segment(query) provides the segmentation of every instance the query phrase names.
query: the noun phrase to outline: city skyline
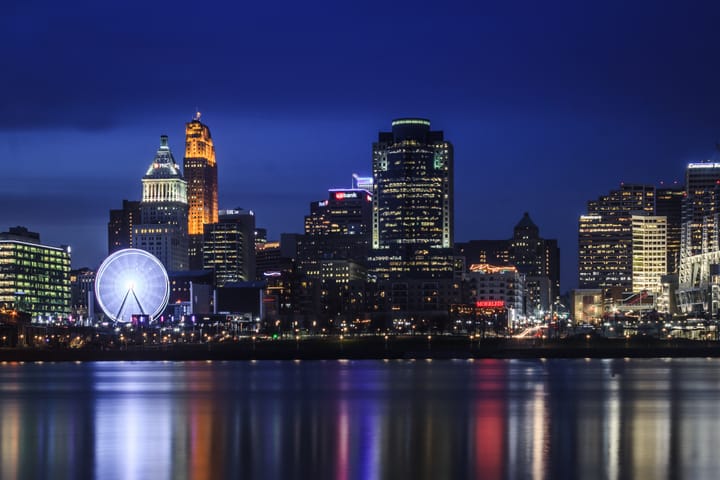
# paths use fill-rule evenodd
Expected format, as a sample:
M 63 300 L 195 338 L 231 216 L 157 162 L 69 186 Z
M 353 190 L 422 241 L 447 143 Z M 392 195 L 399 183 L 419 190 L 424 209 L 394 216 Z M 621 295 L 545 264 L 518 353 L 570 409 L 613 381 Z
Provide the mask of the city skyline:
M 13 5 L 1 21 L 0 37 L 8 47 L 8 73 L 0 82 L 8 96 L 0 109 L 0 152 L 7 176 L 0 193 L 2 230 L 20 224 L 40 233 L 45 243 L 73 245 L 73 266 L 96 267 L 105 255 L 107 213 L 126 199 L 140 199 L 139 181 L 160 134 L 168 134 L 172 150 L 183 152 L 183 126 L 198 108 L 212 130 L 219 170 L 220 208 L 242 207 L 256 211 L 258 226 L 268 228 L 271 240 L 286 232 L 300 232 L 309 203 L 323 198 L 328 187 L 350 187 L 352 173 L 370 174 L 372 140 L 395 118 L 416 116 L 428 119 L 454 143 L 456 170 L 455 241 L 508 238 L 516 222 L 528 210 L 544 238 L 557 238 L 562 252 L 562 291 L 577 286 L 577 220 L 587 201 L 624 183 L 681 182 L 686 164 L 713 157 L 720 125 L 716 112 L 720 94 L 713 81 L 719 67 L 710 60 L 718 54 L 714 22 L 720 6 L 707 4 L 694 9 L 673 5 L 605 3 L 591 9 L 571 2 L 540 6 L 526 1 L 511 5 L 480 6 L 454 2 L 445 5 L 377 4 L 358 6 L 311 4 L 195 12 L 178 4 L 100 6 Z

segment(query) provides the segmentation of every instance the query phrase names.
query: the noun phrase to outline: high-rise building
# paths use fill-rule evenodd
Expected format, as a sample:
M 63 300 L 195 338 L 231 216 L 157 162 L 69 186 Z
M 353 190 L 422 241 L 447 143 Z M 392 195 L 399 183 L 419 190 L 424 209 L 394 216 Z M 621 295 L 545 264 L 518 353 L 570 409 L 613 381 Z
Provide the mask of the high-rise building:
M 619 190 L 612 190 L 609 194 L 588 202 L 588 212 L 579 218 L 579 284 L 581 289 L 616 287 L 622 290 L 633 291 L 632 256 L 632 213 L 654 215 L 655 211 L 655 187 L 647 185 L 622 184 Z
M 667 265 L 668 273 L 673 274 L 677 274 L 680 261 L 681 235 L 682 227 L 682 206 L 685 195 L 685 189 L 682 187 L 674 187 L 670 188 L 658 188 L 656 191 L 656 204 L 655 215 L 666 217 L 667 221 Z
M 202 268 L 203 259 L 202 250 L 202 244 L 205 224 L 212 224 L 218 222 L 218 179 L 214 145 L 209 128 L 200 121 L 200 113 L 198 112 L 192 121 L 186 124 L 186 131 L 184 165 L 184 176 L 187 183 L 187 193 L 189 209 L 188 216 L 189 251 L 191 269 L 197 269 Z
M 118 251 L 132 246 L 132 242 L 133 226 L 140 223 L 140 201 L 135 201 L 123 200 L 123 205 L 121 209 L 116 209 L 110 210 L 110 220 L 108 224 L 108 255 Z
M 456 272 L 453 248 L 453 145 L 445 139 L 442 131 L 431 131 L 429 120 L 414 118 L 403 118 L 392 121 L 392 132 L 380 132 L 378 141 L 373 144 L 373 206 L 371 252 L 370 261 L 372 273 L 380 284 L 383 303 L 378 309 L 390 313 L 394 322 L 422 323 L 429 317 L 446 315 L 454 290 L 454 277 L 462 272 Z
M 231 282 L 254 281 L 256 276 L 255 259 L 255 217 L 253 212 L 240 209 L 220 210 L 218 221 L 214 223 L 204 224 L 203 268 L 214 270 L 215 286 L 219 288 Z
M 631 218 L 632 226 L 632 292 L 639 292 L 645 291 L 657 295 L 662 292 L 662 277 L 667 275 L 667 218 L 663 216 L 655 216 L 643 214 L 633 214 Z
M 188 270 L 188 222 L 187 185 L 168 145 L 168 137 L 163 135 L 154 159 L 142 180 L 142 200 L 140 206 L 140 224 L 133 226 L 133 247 L 147 251 L 157 257 L 168 271 Z
M 301 272 L 311 278 L 320 278 L 323 270 L 332 271 L 322 267 L 323 262 L 334 261 L 352 262 L 363 267 L 352 271 L 364 271 L 369 249 L 372 211 L 372 196 L 368 191 L 360 189 L 330 189 L 326 200 L 311 202 L 310 207 L 310 214 L 305 217 L 305 233 L 298 246 L 298 259 Z
M 298 272 L 317 286 L 317 293 L 314 297 L 314 311 L 318 312 L 318 320 L 325 326 L 329 326 L 329 320 L 350 322 L 357 318 L 356 313 L 364 307 L 364 293 L 367 277 L 367 260 L 371 234 L 372 196 L 367 190 L 355 188 L 348 189 L 330 189 L 326 200 L 311 202 L 310 207 L 310 214 L 305 217 L 305 234 L 298 239 Z
M 38 233 L 32 232 L 23 227 L 15 227 L 6 232 L 0 233 L 0 307 L 9 310 L 26 312 L 34 318 L 45 321 L 65 318 L 71 313 L 70 268 L 70 247 L 55 247 L 42 244 Z
M 717 237 L 714 218 L 717 213 L 717 206 L 720 187 L 720 163 L 703 162 L 689 164 L 686 171 L 686 195 L 683 203 L 681 240 L 682 246 L 681 259 L 712 250 Z
M 542 239 L 539 234 L 539 229 L 526 211 L 522 218 L 514 228 L 513 236 L 510 241 L 509 256 L 509 263 L 517 268 L 519 272 L 525 275 L 526 287 L 527 311 L 540 310 L 547 311 L 559 297 L 560 279 L 560 254 L 556 239 Z
M 441 259 L 452 255 L 453 237 L 453 148 L 451 143 L 445 140 L 442 131 L 430 131 L 430 121 L 423 119 L 406 118 L 392 121 L 392 132 L 380 132 L 378 142 L 373 144 L 373 190 L 372 247 L 376 263 L 375 269 L 379 278 L 399 278 L 414 276 L 434 278 L 445 276 L 453 271 L 450 262 Z
M 678 306 L 684 313 L 709 313 L 715 317 L 720 311 L 720 246 L 720 163 L 709 162 L 689 163 L 686 172 L 686 195 L 683 201 L 680 260 L 678 275 Z

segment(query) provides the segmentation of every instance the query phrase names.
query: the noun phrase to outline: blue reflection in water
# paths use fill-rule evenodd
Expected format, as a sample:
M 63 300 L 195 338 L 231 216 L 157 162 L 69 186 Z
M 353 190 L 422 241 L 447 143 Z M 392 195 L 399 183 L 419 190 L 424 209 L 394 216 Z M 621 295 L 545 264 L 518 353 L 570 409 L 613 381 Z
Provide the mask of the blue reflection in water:
M 240 362 L 29 364 L 0 364 L 0 478 L 201 479 L 237 478 L 332 479 L 549 478 L 617 479 L 628 478 L 715 478 L 720 465 L 714 446 L 720 445 L 720 421 L 716 413 L 720 387 L 720 360 L 691 360 L 399 361 Z

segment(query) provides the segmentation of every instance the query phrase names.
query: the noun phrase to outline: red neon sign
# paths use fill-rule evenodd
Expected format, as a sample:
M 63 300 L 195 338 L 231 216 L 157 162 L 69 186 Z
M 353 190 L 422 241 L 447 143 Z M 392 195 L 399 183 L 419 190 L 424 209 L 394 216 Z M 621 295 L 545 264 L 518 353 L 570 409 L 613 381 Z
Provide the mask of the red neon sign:
M 479 300 L 481 301 L 476 301 L 476 307 L 481 308 L 502 308 L 505 306 L 505 302 L 502 300 Z

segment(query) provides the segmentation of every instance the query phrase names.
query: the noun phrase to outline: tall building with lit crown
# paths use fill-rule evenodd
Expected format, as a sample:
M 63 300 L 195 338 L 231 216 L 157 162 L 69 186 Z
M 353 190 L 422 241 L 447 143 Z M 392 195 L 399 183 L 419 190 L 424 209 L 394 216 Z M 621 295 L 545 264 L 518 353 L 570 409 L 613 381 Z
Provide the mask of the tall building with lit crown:
M 203 257 L 202 252 L 203 233 L 205 224 L 213 224 L 218 222 L 218 178 L 214 144 L 209 128 L 200 121 L 200 113 L 198 112 L 192 121 L 186 124 L 186 131 L 184 165 L 184 176 L 187 183 L 187 192 L 189 209 L 188 214 L 188 224 L 190 265 L 192 269 L 202 268 Z
M 133 247 L 147 251 L 157 257 L 167 270 L 174 271 L 187 270 L 189 266 L 188 261 L 188 220 L 187 185 L 168 145 L 168 137 L 163 135 L 154 159 L 142 180 L 142 200 L 140 206 L 140 224 L 133 226 Z
M 38 233 L 30 232 L 25 227 L 16 227 L 0 234 L 0 309 L 29 313 L 34 319 L 55 320 L 59 317 L 67 317 L 71 310 L 70 269 L 70 247 L 55 247 L 42 244 Z
M 431 131 L 429 120 L 416 118 L 402 118 L 392 121 L 392 132 L 380 132 L 378 141 L 373 144 L 373 189 L 372 232 L 370 262 L 371 272 L 383 286 L 382 298 L 387 302 L 379 308 L 390 312 L 394 320 L 410 319 L 415 323 L 440 311 L 446 311 L 450 299 L 454 275 L 457 274 L 453 250 L 453 145 L 445 139 L 442 131 Z

